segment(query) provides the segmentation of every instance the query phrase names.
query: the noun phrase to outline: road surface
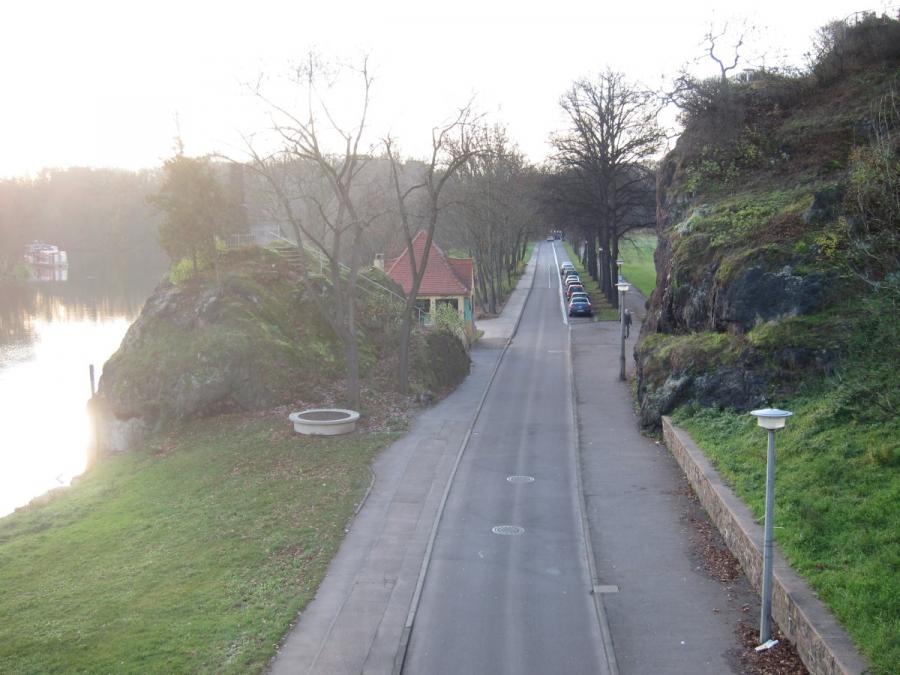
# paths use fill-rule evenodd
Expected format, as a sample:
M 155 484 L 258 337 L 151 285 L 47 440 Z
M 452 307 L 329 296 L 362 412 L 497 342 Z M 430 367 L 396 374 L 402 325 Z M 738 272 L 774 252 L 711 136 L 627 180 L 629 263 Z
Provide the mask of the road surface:
M 532 291 L 525 305 L 518 331 L 499 367 L 458 468 L 437 532 L 409 641 L 403 671 L 410 674 L 509 673 L 610 673 L 612 657 L 592 591 L 592 580 L 583 525 L 581 494 L 578 481 L 577 440 L 574 422 L 567 318 L 562 307 L 558 264 L 562 246 L 541 241 Z

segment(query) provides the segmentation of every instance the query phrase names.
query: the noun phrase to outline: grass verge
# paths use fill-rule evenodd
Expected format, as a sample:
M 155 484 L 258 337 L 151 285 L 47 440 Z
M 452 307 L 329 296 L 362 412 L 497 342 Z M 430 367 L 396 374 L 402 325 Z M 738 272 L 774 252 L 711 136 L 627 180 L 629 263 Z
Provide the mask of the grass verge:
M 623 261 L 622 274 L 630 283 L 637 287 L 645 297 L 649 297 L 656 285 L 656 270 L 653 256 L 657 245 L 657 238 L 655 234 L 638 234 L 630 237 L 628 241 L 620 241 L 620 257 Z
M 572 262 L 582 281 L 584 287 L 590 298 L 592 307 L 594 311 L 593 321 L 615 321 L 619 320 L 618 310 L 610 306 L 602 292 L 598 283 L 589 275 L 568 241 L 564 241 L 563 244 L 570 261 Z
M 0 623 L 0 672 L 207 672 L 240 673 L 262 671 L 300 609 L 312 598 L 370 480 L 372 457 L 398 434 L 379 432 L 316 438 L 296 436 L 284 418 L 227 416 L 191 423 L 173 437 L 155 439 L 143 452 L 109 458 L 65 494 L 47 504 L 18 511 L 0 522 L 0 615 L 8 618 Z
M 900 660 L 900 509 L 900 450 L 896 439 L 900 438 L 900 420 L 848 424 L 833 414 L 842 404 L 837 389 L 825 387 L 789 401 L 785 406 L 796 414 L 777 438 L 776 539 L 792 566 L 809 581 L 821 599 L 829 606 L 880 675 L 892 674 Z M 721 473 L 760 520 L 764 514 L 766 436 L 749 415 L 703 408 L 686 408 L 674 415 L 678 424 L 685 427 Z

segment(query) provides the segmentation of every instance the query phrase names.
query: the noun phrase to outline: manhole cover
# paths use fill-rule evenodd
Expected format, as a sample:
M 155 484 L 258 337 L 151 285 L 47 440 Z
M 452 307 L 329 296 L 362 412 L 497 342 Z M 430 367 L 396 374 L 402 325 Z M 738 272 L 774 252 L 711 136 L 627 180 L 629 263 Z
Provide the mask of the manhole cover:
M 512 475 L 508 476 L 506 480 L 511 483 L 527 483 L 534 482 L 535 478 L 531 476 L 521 475 Z
M 492 532 L 496 534 L 503 535 L 520 535 L 524 533 L 524 528 L 518 526 L 508 525 L 500 525 L 492 528 Z

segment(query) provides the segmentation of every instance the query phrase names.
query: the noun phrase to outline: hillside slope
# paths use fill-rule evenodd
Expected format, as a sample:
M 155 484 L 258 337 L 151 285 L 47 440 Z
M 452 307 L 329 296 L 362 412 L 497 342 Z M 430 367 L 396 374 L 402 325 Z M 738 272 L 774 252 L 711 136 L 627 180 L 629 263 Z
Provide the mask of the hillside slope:
M 842 33 L 840 69 L 834 65 L 834 50 L 823 55 L 813 74 L 801 77 L 756 72 L 742 82 L 704 84 L 691 101 L 684 133 L 659 170 L 658 281 L 636 353 L 638 402 L 642 424 L 653 429 L 663 414 L 676 414 L 758 516 L 762 516 L 766 441 L 747 411 L 770 404 L 794 411 L 795 417 L 779 438 L 777 537 L 789 559 L 811 582 L 872 661 L 875 672 L 888 672 L 900 659 L 900 422 L 900 263 L 900 23 L 891 19 L 871 17 Z
M 344 348 L 292 265 L 269 250 L 248 249 L 229 253 L 220 261 L 218 279 L 211 269 L 178 285 L 163 281 L 147 302 L 117 351 L 105 365 L 96 403 L 101 413 L 101 440 L 107 452 L 133 448 L 145 435 L 186 420 L 233 412 L 262 410 L 297 400 L 316 401 L 340 388 L 344 366 Z M 360 293 L 358 300 L 359 357 L 362 377 L 377 388 L 391 388 L 397 361 L 394 346 L 399 329 L 402 305 L 381 295 Z M 413 341 L 413 391 L 437 390 L 456 385 L 468 373 L 469 359 L 459 339 L 442 331 L 415 335 Z M 327 293 L 327 283 L 323 277 L 321 293 Z M 367 274 L 383 275 L 374 270 Z

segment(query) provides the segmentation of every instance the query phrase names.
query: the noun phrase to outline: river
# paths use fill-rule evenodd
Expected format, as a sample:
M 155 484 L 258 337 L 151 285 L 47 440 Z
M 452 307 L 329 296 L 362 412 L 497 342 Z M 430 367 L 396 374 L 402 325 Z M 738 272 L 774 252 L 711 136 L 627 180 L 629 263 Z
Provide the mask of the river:
M 163 273 L 159 270 L 135 269 L 120 261 L 117 267 L 101 267 L 102 260 L 70 256 L 70 266 L 65 275 L 43 272 L 44 280 L 0 285 L 0 457 L 0 518 L 52 488 L 67 485 L 86 468 L 90 435 L 86 404 L 91 395 L 89 365 L 94 364 L 98 383 L 103 363 L 116 351 L 124 335 Z

